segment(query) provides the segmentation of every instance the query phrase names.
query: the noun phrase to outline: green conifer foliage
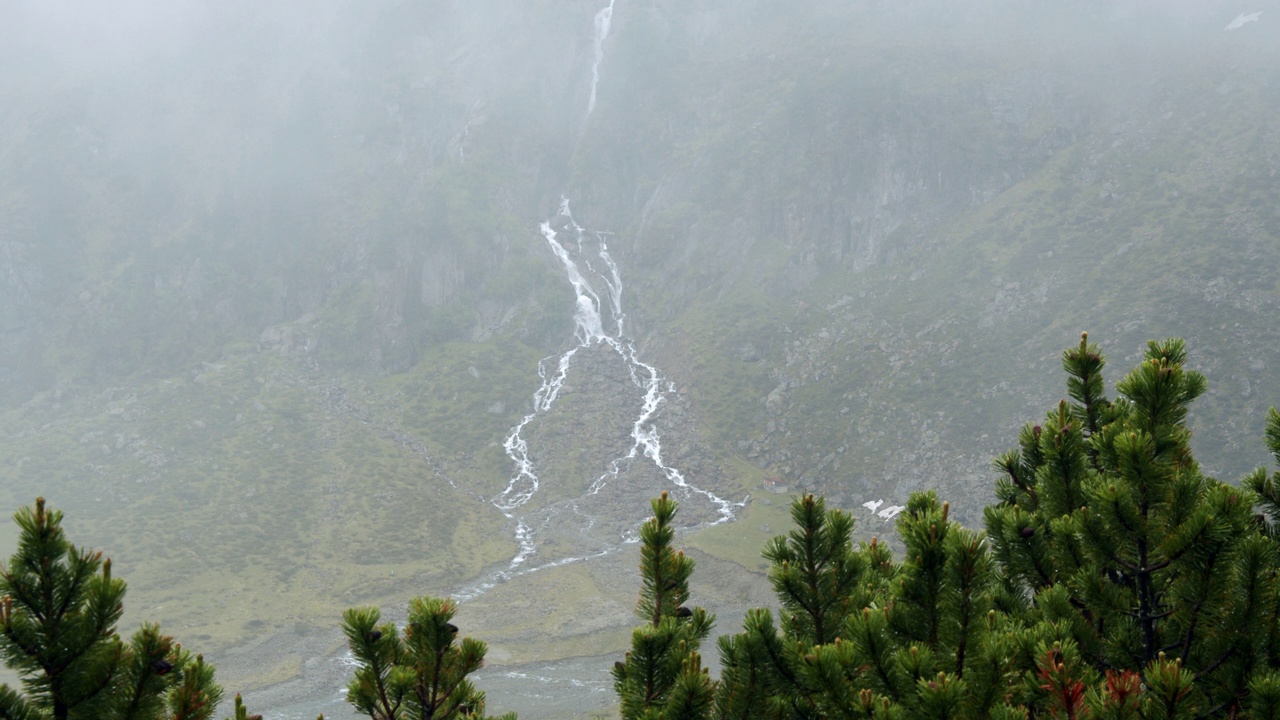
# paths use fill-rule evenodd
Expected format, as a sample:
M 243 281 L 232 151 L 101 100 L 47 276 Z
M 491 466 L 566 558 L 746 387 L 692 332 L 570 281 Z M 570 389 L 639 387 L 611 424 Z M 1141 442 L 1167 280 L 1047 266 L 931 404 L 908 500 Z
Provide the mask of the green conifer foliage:
M 1280 537 L 1280 472 L 1275 472 L 1269 475 L 1261 467 L 1245 479 L 1245 484 L 1257 494 L 1260 508 L 1263 512 L 1255 518 L 1269 537 Z M 1268 412 L 1266 424 L 1265 441 L 1277 464 L 1280 464 L 1280 413 L 1273 407 Z
M 874 541 L 853 553 L 842 536 L 852 528 L 809 496 L 792 506 L 796 529 L 765 547 L 784 620 L 779 630 L 767 609 L 749 612 L 743 633 L 719 640 L 724 669 L 717 697 L 717 718 L 1090 718 L 1114 720 L 1165 718 L 1280 718 L 1280 587 L 1276 586 L 1280 560 L 1280 473 L 1256 472 L 1237 488 L 1203 476 L 1189 448 L 1188 405 L 1206 389 L 1205 377 L 1185 367 L 1187 351 L 1179 339 L 1150 343 L 1144 360 L 1118 384 L 1114 402 L 1104 395 L 1103 355 L 1085 337 L 1063 356 L 1069 395 L 1040 424 L 1023 427 L 1016 449 L 998 457 L 997 505 L 987 508 L 987 535 L 959 527 L 933 493 L 912 495 L 896 526 L 906 552 L 898 564 Z M 1268 414 L 1267 444 L 1280 464 L 1280 412 Z M 833 632 L 822 613 L 831 607 L 846 618 Z
M 1265 677 L 1276 665 L 1277 549 L 1269 521 L 1253 517 L 1255 501 L 1274 514 L 1275 482 L 1259 470 L 1239 489 L 1203 475 L 1192 456 L 1186 419 L 1190 403 L 1207 389 L 1204 375 L 1186 368 L 1185 343 L 1177 339 L 1149 343 L 1144 360 L 1115 386 L 1120 397 L 1113 402 L 1103 397 L 1103 357 L 1084 335 L 1079 346 L 1063 354 L 1071 402 L 1063 401 L 1041 425 L 1023 428 L 1018 448 L 995 461 L 1004 476 L 997 487 L 998 505 L 987 508 L 985 519 L 994 555 L 1013 591 L 1035 599 L 1025 623 L 1044 622 L 1071 639 L 1088 666 L 1105 675 L 1106 691 L 1095 692 L 1089 705 L 1105 716 L 1186 717 L 1239 715 L 1250 687 L 1267 688 Z M 1135 676 L 1143 689 L 1140 699 L 1131 691 Z M 1280 418 L 1274 442 L 1280 450 Z
M 262 715 L 250 715 L 242 700 L 241 696 L 237 694 L 234 700 L 234 705 L 233 716 L 230 720 L 262 720 Z M 317 720 L 324 720 L 323 715 L 319 715 Z
M 1254 720 L 1280 720 L 1280 676 L 1275 673 L 1268 673 L 1251 681 L 1245 704 Z
M 744 718 L 821 717 L 851 709 L 855 700 L 860 703 L 875 699 L 858 693 L 863 686 L 852 682 L 854 645 L 845 641 L 851 612 L 884 600 L 895 570 L 888 549 L 874 540 L 857 551 L 852 546 L 853 519 L 846 511 L 826 509 L 824 500 L 808 495 L 793 501 L 791 512 L 795 528 L 788 535 L 773 537 L 761 554 L 772 563 L 770 577 L 782 607 L 782 635 L 768 610 L 755 610 L 747 615 L 743 633 L 718 640 L 723 671 L 717 699 L 718 717 Z M 864 708 L 867 712 L 884 710 L 880 704 Z
M 864 600 L 857 591 L 863 568 L 863 559 L 852 547 L 853 519 L 849 513 L 839 510 L 826 510 L 824 499 L 806 495 L 792 505 L 792 518 L 797 528 L 787 536 L 778 536 L 767 544 L 762 554 L 772 565 L 770 579 L 783 607 L 782 624 L 789 637 L 813 646 L 829 643 L 839 635 L 851 610 L 862 606 Z
M 964 529 L 949 518 L 949 507 L 931 492 L 911 495 L 896 528 L 905 548 L 904 561 L 895 568 L 886 598 L 851 618 L 847 633 L 854 647 L 851 660 L 855 667 L 864 669 L 857 682 L 901 706 L 913 717 L 983 717 L 1008 710 L 1004 704 L 1014 672 L 1014 648 L 1009 638 L 1012 621 L 997 605 L 1000 586 L 982 534 Z
M 688 580 L 694 568 L 693 560 L 673 548 L 674 530 L 673 521 L 679 505 L 664 492 L 652 502 L 653 516 L 640 528 L 642 590 L 637 606 L 637 613 L 644 623 L 633 631 L 631 648 L 624 661 L 616 663 L 613 669 L 614 686 L 620 700 L 623 719 L 699 720 L 710 716 L 714 694 L 714 685 L 702 664 L 698 649 L 711 630 L 714 620 L 701 607 L 686 607 L 689 596 Z
M 766 609 L 753 609 L 747 613 L 744 622 L 744 631 L 740 634 L 722 636 L 718 642 L 722 671 L 715 702 L 715 718 L 788 718 L 796 701 L 792 696 L 792 690 L 797 684 L 797 678 L 787 670 L 794 664 L 795 646 L 786 647 L 774 624 L 771 612 Z
M 1254 517 L 1255 522 L 1265 536 L 1273 541 L 1280 541 L 1280 472 L 1274 472 L 1268 476 L 1265 470 L 1260 468 L 1245 478 L 1243 484 L 1256 494 L 1260 513 Z M 1260 645 L 1254 651 L 1268 658 L 1280 658 L 1280 592 L 1273 592 L 1272 596 L 1263 600 L 1266 604 L 1264 624 L 1266 631 L 1265 636 L 1256 638 Z M 1273 407 L 1268 412 L 1266 424 L 1265 441 L 1277 464 L 1280 465 L 1280 413 Z M 1265 571 L 1266 565 L 1258 570 Z
M 143 625 L 127 643 L 116 634 L 116 625 L 123 611 L 124 581 L 112 576 L 110 561 L 99 552 L 76 548 L 66 539 L 61 527 L 62 513 L 46 507 L 43 498 L 38 498 L 34 507 L 21 508 L 14 516 L 21 532 L 17 550 L 0 572 L 0 658 L 21 677 L 26 696 L 0 685 L 0 718 L 19 720 L 53 719 L 118 720 L 205 720 L 211 718 L 222 695 L 211 666 L 186 651 L 152 624 Z
M 826 510 L 822 501 L 806 495 L 793 503 L 795 530 L 768 543 L 763 555 L 774 563 L 771 575 L 783 609 L 783 631 L 779 633 L 767 609 L 749 613 L 742 634 L 719 640 L 723 672 L 717 698 L 717 717 L 748 718 L 984 718 L 1014 711 L 1004 700 L 1016 678 L 1014 644 L 1006 639 L 1014 622 L 994 604 L 1001 588 L 980 534 L 965 530 L 948 519 L 948 507 L 931 494 L 913 495 L 897 526 L 907 551 L 907 561 L 895 565 L 887 548 L 874 539 L 855 550 L 851 546 L 852 522 L 844 512 Z M 832 631 L 818 634 L 836 616 Z
M 458 720 L 462 718 L 483 718 L 485 695 L 467 679 L 468 675 L 482 667 L 487 648 L 484 642 L 470 638 L 457 639 L 458 629 L 451 621 L 457 606 L 450 600 L 422 596 L 410 602 L 407 622 L 402 635 L 393 623 L 379 624 L 380 611 L 372 607 L 350 608 L 344 614 L 343 628 L 351 651 L 359 666 L 348 686 L 347 699 L 359 712 L 376 720 Z M 502 717 L 514 720 L 514 713 Z

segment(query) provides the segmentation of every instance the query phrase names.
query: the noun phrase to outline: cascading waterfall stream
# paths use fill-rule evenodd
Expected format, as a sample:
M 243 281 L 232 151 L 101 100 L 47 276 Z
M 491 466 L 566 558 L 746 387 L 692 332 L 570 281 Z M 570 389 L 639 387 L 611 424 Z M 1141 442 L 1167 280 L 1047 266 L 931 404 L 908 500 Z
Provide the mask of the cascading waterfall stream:
M 553 361 L 549 356 L 538 364 L 540 384 L 530 411 L 509 433 L 503 446 L 516 468 L 505 489 L 493 498 L 493 505 L 516 524 L 517 553 L 506 567 L 453 594 L 461 598 L 475 597 L 507 579 L 544 569 L 601 556 L 638 539 L 633 527 L 622 530 L 620 538 L 600 550 L 532 565 L 528 561 L 538 553 L 537 528 L 520 510 L 537 494 L 541 485 L 524 432 L 533 421 L 549 413 L 561 394 L 575 357 L 580 351 L 607 345 L 623 361 L 632 384 L 644 394 L 639 413 L 631 424 L 631 444 L 623 454 L 606 463 L 605 469 L 586 490 L 584 497 L 596 496 L 641 459 L 649 460 L 667 482 L 691 495 L 701 496 L 717 510 L 712 525 L 733 519 L 733 510 L 743 504 L 731 502 L 691 483 L 680 470 L 664 461 L 658 423 L 659 413 L 676 386 L 659 376 L 657 368 L 639 359 L 634 342 L 626 333 L 626 315 L 622 310 L 622 276 L 605 240 L 609 233 L 587 231 L 574 219 L 567 197 L 562 197 L 557 215 L 540 224 L 541 235 L 561 264 L 576 301 L 573 313 L 573 346 Z M 595 94 L 616 0 L 595 14 L 590 94 L 586 108 L 586 119 L 595 111 Z M 584 538 L 595 525 L 595 518 L 580 509 L 578 499 L 556 503 L 587 521 L 579 530 Z M 584 273 L 583 268 L 606 289 L 607 306 Z M 561 239 L 562 234 L 572 234 L 572 247 Z M 553 522 L 545 514 L 540 527 L 547 527 Z M 587 245 L 595 246 L 594 256 Z
M 554 523 L 551 515 L 544 514 L 539 522 L 519 512 L 538 492 L 541 484 L 523 432 L 534 421 L 550 412 L 564 389 L 574 359 L 581 350 L 608 346 L 625 364 L 631 383 L 643 392 L 641 409 L 631 425 L 629 450 L 607 462 L 605 471 L 588 486 L 582 498 L 597 496 L 641 458 L 647 459 L 666 481 L 692 495 L 701 496 L 715 508 L 716 518 L 704 526 L 717 525 L 731 520 L 746 501 L 733 503 L 691 483 L 679 469 L 665 463 L 657 421 L 668 396 L 675 393 L 674 384 L 662 378 L 655 367 L 640 360 L 633 340 L 626 333 L 622 299 L 623 285 L 617 264 L 608 252 L 605 232 L 588 232 L 573 219 L 568 198 L 562 198 L 557 215 L 539 225 L 541 234 L 560 263 L 575 294 L 574 333 L 576 344 L 557 357 L 552 370 L 551 356 L 540 361 L 537 369 L 541 382 L 532 399 L 532 409 L 509 433 L 502 446 L 515 465 L 515 472 L 503 491 L 489 501 L 515 524 L 516 555 L 503 567 L 450 593 L 458 601 L 475 598 L 503 582 L 522 575 L 601 557 L 639 541 L 635 527 L 624 529 L 617 541 L 593 552 L 570 555 L 535 565 L 527 564 L 537 552 L 536 532 Z M 594 111 L 601 62 L 616 0 L 612 0 L 594 16 L 593 60 L 586 118 Z M 580 510 L 577 498 L 553 503 L 552 508 L 567 510 L 586 521 L 580 530 L 584 535 L 596 526 L 596 518 Z M 601 299 L 573 257 L 575 252 L 589 272 L 607 287 L 608 308 L 603 308 Z M 591 692 L 608 692 L 609 682 L 582 680 L 575 674 L 569 682 L 575 688 L 589 688 Z M 574 235 L 574 252 L 567 249 L 553 225 L 555 220 Z M 469 118 L 459 141 L 459 162 L 465 162 L 465 144 L 470 128 Z M 595 259 L 601 262 L 605 271 L 595 269 L 583 243 L 595 242 Z M 349 651 L 336 660 L 347 665 L 354 661 Z M 527 673 L 508 672 L 507 677 L 528 679 Z M 613 332 L 607 330 L 603 310 L 607 312 Z M 554 678 L 536 678 L 547 684 Z
M 515 526 L 516 553 L 505 569 L 494 571 L 487 577 L 453 594 L 460 599 L 472 598 L 513 577 L 607 554 L 638 539 L 634 528 L 623 529 L 618 540 L 587 554 L 563 557 L 536 565 L 528 563 L 538 552 L 537 537 L 539 529 L 553 524 L 549 513 L 565 509 L 587 520 L 579 532 L 584 536 L 596 526 L 595 518 L 579 509 L 579 499 L 564 500 L 543 511 L 540 524 L 520 511 L 539 491 L 541 485 L 524 432 L 532 422 L 550 412 L 562 393 L 574 359 L 581 350 L 607 346 L 623 361 L 633 385 L 642 392 L 642 406 L 630 429 L 630 448 L 607 463 L 605 470 L 590 484 L 582 498 L 598 495 L 640 459 L 648 460 L 666 481 L 689 494 L 702 497 L 715 508 L 716 519 L 707 524 L 719 524 L 734 518 L 734 510 L 745 503 L 733 503 L 690 483 L 681 471 L 665 462 L 657 421 L 669 394 L 676 392 L 673 384 L 663 379 L 655 367 L 640 360 L 633 340 L 627 334 L 622 302 L 623 285 L 618 266 L 608 251 L 605 232 L 589 232 L 574 220 L 567 197 L 562 199 L 556 215 L 540 224 L 540 233 L 562 267 L 575 296 L 574 327 L 575 345 L 554 359 L 548 357 L 539 363 L 540 388 L 534 393 L 531 411 L 512 429 L 502 446 L 516 468 L 505 489 L 491 501 Z M 594 110 L 605 42 L 610 31 L 615 0 L 595 14 L 590 92 L 584 122 Z M 607 306 L 588 278 L 588 274 L 604 285 Z M 561 235 L 572 235 L 572 243 L 561 241 Z
M 563 388 L 575 357 L 581 350 L 608 346 L 625 365 L 632 384 L 642 392 L 642 406 L 630 429 L 631 445 L 624 454 L 611 460 L 587 489 L 585 496 L 597 495 L 640 458 L 647 459 L 667 481 L 693 495 L 701 496 L 715 508 L 716 518 L 707 525 L 719 524 L 735 518 L 734 510 L 744 503 L 734 503 L 690 483 L 680 470 L 664 462 L 657 419 L 669 393 L 675 393 L 674 385 L 661 377 L 655 367 L 639 359 L 633 340 L 624 334 L 625 314 L 622 309 L 622 281 L 617 265 L 607 250 L 606 233 L 590 233 L 574 221 L 568 200 L 563 198 L 557 215 L 540 226 L 542 236 L 561 263 L 568 282 L 575 292 L 574 334 L 576 344 L 555 359 L 547 358 L 539 363 L 540 388 L 534 393 L 532 411 L 523 417 L 502 444 L 516 469 L 505 489 L 491 500 L 495 506 L 516 523 L 515 538 L 519 549 L 506 568 L 453 594 L 461 600 L 476 597 L 499 583 L 520 575 L 605 555 L 638 539 L 636 533 L 629 527 L 611 547 L 584 555 L 565 557 L 537 565 L 526 566 L 527 561 L 537 553 L 536 528 L 518 511 L 538 493 L 540 482 L 523 432 L 533 421 L 551 411 Z M 608 307 L 603 315 L 601 298 L 574 259 L 576 253 L 585 265 L 607 288 Z M 583 533 L 595 526 L 595 519 L 581 512 L 575 500 L 559 503 L 588 521 Z M 595 258 L 603 264 L 603 274 L 592 267 L 586 248 L 595 242 Z M 574 234 L 572 252 L 559 238 L 565 230 Z M 558 233 L 552 226 L 556 220 L 563 229 Z M 606 330 L 606 316 L 613 332 Z
M 616 478 L 622 463 L 632 461 L 639 455 L 649 458 L 668 480 L 677 486 L 703 496 L 716 506 L 720 517 L 714 524 L 732 519 L 735 504 L 690 484 L 681 472 L 663 461 L 660 435 L 656 426 L 656 418 L 667 393 L 674 392 L 673 384 L 662 380 L 655 367 L 639 360 L 633 341 L 623 333 L 625 322 L 621 299 L 622 284 L 617 266 L 609 254 L 603 234 L 596 233 L 595 237 L 599 244 L 598 255 L 610 272 L 603 280 L 608 286 L 616 335 L 606 335 L 599 309 L 599 297 L 584 278 L 549 223 L 545 221 L 541 226 L 544 237 L 565 266 L 566 274 L 577 295 L 576 332 L 580 345 L 562 356 L 561 367 L 567 373 L 568 361 L 577 350 L 601 342 L 613 349 L 626 363 L 633 383 L 644 390 L 643 407 L 631 430 L 633 443 L 627 454 L 610 462 L 608 470 L 596 479 L 588 490 L 588 495 L 600 492 L 610 479 Z M 567 198 L 561 204 L 558 218 L 562 216 L 577 235 L 577 245 L 581 254 L 586 231 L 574 221 Z M 524 446 L 518 435 L 526 423 L 521 423 L 508 439 L 507 447 Z M 528 460 L 526 455 L 512 456 L 523 472 Z M 557 384 L 544 396 L 552 400 L 560 388 Z M 561 372 L 556 378 L 562 385 L 564 376 Z M 549 400 L 543 407 L 544 411 L 550 408 Z
M 595 32 L 593 46 L 594 54 L 593 58 L 591 86 L 587 110 L 588 116 L 593 112 L 596 102 L 596 90 L 599 79 L 599 68 L 603 58 L 603 46 L 610 30 L 615 0 L 610 0 L 609 5 L 596 13 L 594 20 Z

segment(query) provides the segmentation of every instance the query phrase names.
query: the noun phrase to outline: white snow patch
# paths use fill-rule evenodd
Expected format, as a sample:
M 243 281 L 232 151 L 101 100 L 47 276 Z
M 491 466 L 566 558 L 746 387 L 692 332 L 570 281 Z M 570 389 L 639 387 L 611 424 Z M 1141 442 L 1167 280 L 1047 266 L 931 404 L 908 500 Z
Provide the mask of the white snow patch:
M 893 518 L 906 508 L 903 506 L 893 505 L 881 510 L 877 515 L 887 521 Z
M 1229 31 L 1238 29 L 1250 22 L 1255 22 L 1260 19 L 1261 11 L 1238 15 L 1233 21 L 1223 29 Z

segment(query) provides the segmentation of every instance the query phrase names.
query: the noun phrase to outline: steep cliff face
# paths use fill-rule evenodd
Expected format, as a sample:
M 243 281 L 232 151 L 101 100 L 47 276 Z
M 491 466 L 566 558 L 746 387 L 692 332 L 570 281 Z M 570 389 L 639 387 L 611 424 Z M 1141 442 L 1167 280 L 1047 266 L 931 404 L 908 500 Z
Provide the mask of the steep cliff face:
M 526 240 L 527 229 L 552 201 L 582 116 L 594 7 L 494 2 L 367 6 L 333 3 L 261 11 L 239 6 L 180 25 L 185 45 L 139 49 L 107 67 L 61 60 L 62 47 L 44 34 L 57 11 L 31 8 L 9 25 L 16 42 L 6 46 L 5 96 L 2 201 L 5 291 L 6 372 L 19 381 L 5 384 L 10 402 L 57 383 L 170 373 L 233 342 L 252 342 L 264 328 L 311 314 L 317 318 L 315 351 L 331 362 L 378 371 L 402 371 L 415 362 L 424 341 L 487 337 L 501 328 L 536 342 L 540 329 L 539 287 L 547 284 Z
M 775 299 L 927 249 L 950 222 L 1041 172 L 1059 152 L 1160 115 L 1188 71 L 1203 78 L 1203 64 L 1266 61 L 1231 56 L 1256 39 L 1224 35 L 1186 68 L 1171 64 L 1180 42 L 1221 34 L 1213 8 L 1176 13 L 1096 7 L 1033 12 L 996 2 L 952 11 L 932 4 L 817 4 L 797 9 L 765 3 L 622 3 L 600 75 L 598 106 L 588 122 L 594 5 L 496 2 L 363 7 L 334 4 L 307 11 L 284 8 L 267 17 L 244 9 L 211 19 L 180 48 L 152 48 L 169 62 L 149 68 L 139 61 L 97 72 L 71 63 L 44 64 L 56 47 L 12 48 L 35 73 L 6 78 L 17 111 L 6 120 L 5 245 L 5 350 L 11 400 L 57 382 L 171 372 L 232 342 L 253 343 L 266 328 L 311 318 L 318 358 L 346 367 L 397 373 L 415 364 L 425 343 L 508 334 L 535 345 L 552 342 L 567 317 L 555 301 L 555 278 L 530 231 L 567 190 L 591 225 L 619 233 L 633 273 L 643 273 L 642 326 L 657 332 L 691 304 L 714 306 L 743 286 Z M 142 74 L 132 86 L 119 78 L 123 70 Z
M 543 649 L 519 608 L 536 583 L 570 582 L 579 602 L 597 592 L 626 607 L 625 532 L 666 477 L 656 465 L 636 462 L 635 481 L 614 495 L 590 493 L 594 481 L 635 443 L 650 363 L 661 380 L 659 409 L 638 431 L 662 434 L 664 462 L 736 504 L 765 480 L 821 491 L 846 508 L 935 488 L 972 524 L 989 496 L 989 459 L 1061 394 L 1056 355 L 1085 329 L 1125 368 L 1149 337 L 1184 335 L 1213 390 L 1196 408 L 1197 456 L 1226 478 L 1261 462 L 1261 412 L 1277 400 L 1280 239 L 1280 23 L 1263 19 L 1224 32 L 1235 11 L 1217 3 L 1070 3 L 1054 9 L 1011 3 L 616 0 L 606 38 L 597 24 L 605 2 L 457 2 L 244 4 L 173 19 L 174 37 L 95 63 L 48 41 L 61 18 L 31 3 L 0 29 L 0 401 L 9 434 L 0 474 L 14 503 L 57 490 L 141 570 L 139 591 L 158 603 L 169 575 L 196 594 L 210 578 L 184 569 L 190 554 L 225 544 L 232 554 L 209 562 L 247 588 L 284 587 L 271 628 L 285 634 L 287 611 L 321 627 L 343 605 L 510 583 L 485 599 L 512 657 L 599 652 L 588 642 Z M 515 470 L 502 442 L 529 415 L 532 395 L 573 346 L 578 294 L 538 224 L 573 236 L 560 197 L 568 196 L 583 232 L 571 250 L 606 305 L 606 274 L 590 249 L 606 238 L 621 279 L 632 360 L 606 344 L 583 349 L 561 403 L 528 424 L 530 451 L 548 481 L 524 517 L 494 504 Z M 752 498 L 719 537 L 716 557 L 749 568 L 773 508 Z M 240 615 L 218 624 L 169 611 L 225 648 L 254 634 Z M 548 576 L 513 575 L 535 522 L 542 528 Z M 425 501 L 430 507 L 411 547 L 389 545 Z M 691 496 L 688 518 L 713 523 L 720 508 Z M 187 523 L 180 543 L 162 542 L 159 516 Z M 209 518 L 191 511 L 189 496 L 228 508 Z M 616 637 L 627 620 L 612 616 L 590 638 Z M 278 529 L 259 507 L 270 505 L 297 519 Z M 122 523 L 159 533 L 140 539 L 111 534 Z M 887 527 L 864 512 L 867 533 Z M 577 563 L 589 549 L 611 559 Z
M 752 461 L 853 501 L 865 493 L 897 494 L 937 484 L 960 496 L 975 491 L 967 510 L 985 501 L 985 465 L 1003 439 L 1060 391 L 1044 384 L 1056 354 L 1078 330 L 1093 328 L 1127 357 L 1150 335 L 1178 334 L 1201 339 L 1203 362 L 1238 377 L 1267 364 L 1261 345 L 1246 339 L 1247 361 L 1219 353 L 1221 331 L 1237 325 L 1269 337 L 1265 315 L 1275 302 L 1274 288 L 1250 269 L 1271 259 L 1264 238 L 1275 237 L 1273 178 L 1276 137 L 1267 91 L 1277 83 L 1273 27 L 1249 36 L 1223 31 L 1213 8 L 1095 8 L 1053 15 L 990 4 L 959 18 L 925 5 L 877 11 L 862 7 L 787 15 L 787 21 L 702 10 L 662 24 L 663 11 L 649 9 L 643 47 L 658 43 L 700 70 L 656 81 L 677 87 L 667 123 L 640 128 L 661 151 L 627 161 L 624 135 L 588 139 L 579 167 L 585 195 L 599 201 L 583 209 L 627 227 L 627 260 L 643 273 L 642 322 L 655 346 L 666 346 L 717 423 L 723 446 L 749 452 Z M 1217 471 L 1235 475 L 1265 457 L 1224 452 L 1231 431 L 1206 430 L 1206 449 Z M 601 111 L 637 116 L 645 78 L 623 77 L 618 98 L 602 95 Z M 1195 298 L 1211 277 L 1230 277 L 1252 301 L 1199 303 Z M 1207 416 L 1245 412 L 1258 419 L 1266 405 L 1224 395 L 1205 402 Z M 706 26 L 732 29 L 732 48 L 698 36 Z M 631 173 L 614 194 L 608 181 L 620 168 Z M 686 341 L 672 338 L 671 327 L 686 330 Z

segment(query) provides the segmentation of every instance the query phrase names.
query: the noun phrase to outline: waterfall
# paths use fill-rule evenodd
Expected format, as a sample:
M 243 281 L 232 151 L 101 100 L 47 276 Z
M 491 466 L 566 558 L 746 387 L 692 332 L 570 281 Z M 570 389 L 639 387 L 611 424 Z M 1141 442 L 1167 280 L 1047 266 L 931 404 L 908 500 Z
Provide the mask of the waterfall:
M 596 103 L 597 89 L 599 78 L 599 68 L 604 56 L 603 45 L 610 31 L 615 0 L 610 0 L 609 5 L 597 12 L 594 18 L 595 32 L 593 46 L 593 62 L 591 70 L 591 83 L 587 111 L 588 116 L 593 112 Z
M 590 233 L 575 222 L 568 200 L 563 198 L 556 216 L 540 224 L 541 235 L 555 257 L 560 261 L 565 277 L 575 296 L 574 345 L 559 355 L 546 358 L 537 366 L 541 382 L 532 399 L 532 409 L 507 435 L 503 447 L 516 468 L 505 489 L 491 500 L 494 505 L 516 524 L 517 553 L 502 571 L 453 594 L 460 599 L 469 599 L 513 577 L 596 557 L 636 541 L 636 534 L 629 528 L 614 547 L 578 556 L 565 557 L 539 564 L 528 563 L 537 553 L 536 528 L 518 511 L 538 493 L 541 484 L 523 432 L 533 421 L 551 411 L 563 389 L 575 357 L 582 350 L 606 346 L 626 365 L 631 382 L 642 392 L 642 406 L 630 429 L 631 445 L 624 454 L 609 461 L 588 488 L 584 496 L 597 495 L 637 461 L 649 461 L 670 484 L 703 498 L 716 508 L 715 525 L 731 520 L 742 503 L 733 503 L 689 482 L 681 470 L 665 462 L 656 419 L 675 386 L 661 377 L 656 368 L 640 359 L 633 340 L 624 334 L 625 320 L 622 301 L 623 285 L 618 266 L 609 253 L 605 233 Z M 583 270 L 584 265 L 607 289 L 607 306 Z M 568 500 L 563 508 L 587 518 L 589 530 L 596 520 L 581 513 L 575 500 Z M 596 273 L 590 260 L 598 260 L 605 270 Z M 572 242 L 562 240 L 562 235 L 571 235 Z
M 458 599 L 469 599 L 513 577 L 606 555 L 638 540 L 634 526 L 623 529 L 614 541 L 586 548 L 579 554 L 536 562 L 539 532 L 564 532 L 566 526 L 577 527 L 584 538 L 596 525 L 596 518 L 581 510 L 580 503 L 587 503 L 638 463 L 648 463 L 664 481 L 706 501 L 716 512 L 710 526 L 732 520 L 742 503 L 733 503 L 689 482 L 685 474 L 665 460 L 657 422 L 675 386 L 661 377 L 656 367 L 641 360 L 633 339 L 628 336 L 623 303 L 623 283 L 619 267 L 608 251 L 608 233 L 588 231 L 575 221 L 568 198 L 562 198 L 556 214 L 539 225 L 540 235 L 560 265 L 574 297 L 572 346 L 563 352 L 543 359 L 538 366 L 540 385 L 533 395 L 531 409 L 510 431 L 502 444 L 515 469 L 505 488 L 490 500 L 515 526 L 516 554 L 503 569 L 493 570 L 487 576 L 453 593 Z M 561 500 L 532 514 L 521 511 L 540 491 L 541 482 L 524 433 L 532 423 L 551 412 L 563 391 L 574 361 L 582 351 L 597 351 L 602 348 L 610 349 L 624 365 L 630 380 L 641 397 L 641 406 L 630 427 L 630 447 L 609 462 L 580 497 Z M 594 108 L 604 41 L 608 37 L 615 0 L 596 13 L 588 116 Z M 585 518 L 585 525 L 574 525 L 578 518 Z

